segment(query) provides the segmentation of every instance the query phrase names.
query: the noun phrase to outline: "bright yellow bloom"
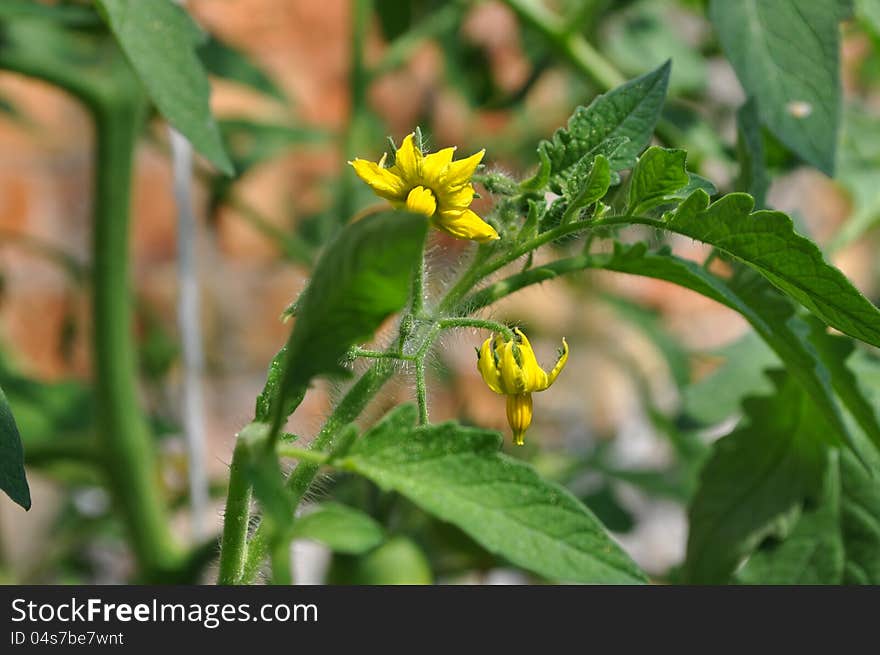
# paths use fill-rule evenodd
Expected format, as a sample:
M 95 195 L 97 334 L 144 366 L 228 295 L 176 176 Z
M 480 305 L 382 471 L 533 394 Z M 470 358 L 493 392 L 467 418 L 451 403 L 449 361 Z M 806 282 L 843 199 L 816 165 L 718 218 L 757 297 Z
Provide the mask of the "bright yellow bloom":
M 507 396 L 507 418 L 513 432 L 515 445 L 523 445 L 525 432 L 530 425 L 532 416 L 532 402 L 531 393 L 545 390 L 553 383 L 566 364 L 569 351 L 567 343 L 563 338 L 563 347 L 553 369 L 548 374 L 538 364 L 532 348 L 527 338 L 519 329 L 514 329 L 515 339 L 507 340 L 500 334 L 486 339 L 478 353 L 478 369 L 487 385 L 495 392 Z
M 465 159 L 452 161 L 454 148 L 445 148 L 433 154 L 424 155 L 414 141 L 414 133 L 407 136 L 397 151 L 395 165 L 384 168 L 385 156 L 377 163 L 361 159 L 350 161 L 357 175 L 372 188 L 377 195 L 391 202 L 392 206 L 428 216 L 433 226 L 444 231 L 457 238 L 486 242 L 501 238 L 494 229 L 469 208 L 474 196 L 474 188 L 469 181 L 483 157 L 485 149 Z

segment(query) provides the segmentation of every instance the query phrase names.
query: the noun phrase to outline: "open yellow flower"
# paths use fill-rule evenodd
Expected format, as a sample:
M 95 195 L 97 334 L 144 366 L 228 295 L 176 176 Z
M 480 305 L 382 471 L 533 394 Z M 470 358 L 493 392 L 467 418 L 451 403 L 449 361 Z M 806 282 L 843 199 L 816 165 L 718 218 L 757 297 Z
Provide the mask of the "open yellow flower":
M 385 156 L 377 163 L 361 159 L 350 161 L 357 175 L 372 188 L 377 195 L 391 202 L 392 206 L 428 216 L 433 226 L 444 231 L 457 238 L 486 242 L 500 238 L 495 229 L 469 208 L 474 196 L 474 189 L 470 181 L 485 152 L 481 151 L 465 159 L 452 161 L 455 147 L 445 148 L 433 154 L 424 155 L 415 143 L 415 133 L 407 135 L 397 152 L 394 166 L 384 168 Z
M 569 351 L 567 343 L 563 338 L 563 346 L 554 368 L 548 374 L 539 366 L 529 341 L 519 329 L 514 329 L 515 338 L 509 341 L 499 334 L 486 340 L 478 352 L 478 369 L 487 385 L 495 392 L 507 396 L 507 418 L 513 432 L 515 445 L 523 445 L 525 432 L 530 425 L 532 417 L 532 393 L 544 390 L 551 386 L 566 364 Z

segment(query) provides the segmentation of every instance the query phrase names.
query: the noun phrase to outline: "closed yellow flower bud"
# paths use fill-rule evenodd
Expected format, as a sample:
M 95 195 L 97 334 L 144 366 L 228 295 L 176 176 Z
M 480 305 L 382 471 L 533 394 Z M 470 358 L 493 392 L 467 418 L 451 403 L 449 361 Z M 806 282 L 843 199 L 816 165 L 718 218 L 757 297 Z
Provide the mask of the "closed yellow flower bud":
M 566 364 L 569 352 L 567 342 L 563 339 L 563 346 L 554 368 L 548 374 L 539 366 L 530 343 L 520 329 L 514 329 L 514 339 L 510 340 L 499 334 L 486 340 L 478 352 L 478 369 L 487 385 L 495 392 L 507 396 L 507 418 L 513 432 L 515 445 L 523 445 L 525 433 L 531 423 L 532 413 L 532 402 L 531 393 L 542 391 L 551 386 Z

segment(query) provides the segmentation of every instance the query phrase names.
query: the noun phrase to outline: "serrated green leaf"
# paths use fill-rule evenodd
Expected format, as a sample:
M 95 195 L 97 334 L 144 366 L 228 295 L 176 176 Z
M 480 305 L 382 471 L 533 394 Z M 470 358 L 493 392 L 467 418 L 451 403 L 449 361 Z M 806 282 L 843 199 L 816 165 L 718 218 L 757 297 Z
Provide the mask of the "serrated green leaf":
M 827 263 L 818 247 L 811 241 L 795 232 L 790 218 L 782 212 L 763 210 L 753 212 L 754 200 L 746 193 L 730 193 L 709 206 L 709 196 L 704 191 L 696 191 L 674 212 L 665 216 L 664 221 L 648 221 L 649 224 L 681 234 L 714 246 L 723 252 L 755 269 L 787 295 L 799 302 L 829 325 L 849 335 L 880 347 L 880 310 L 864 297 L 838 269 Z
M 700 477 L 700 484 L 689 509 L 689 532 L 684 570 L 687 582 L 701 584 L 726 583 L 740 561 L 754 549 L 773 527 L 775 521 L 801 504 L 805 498 L 817 496 L 820 492 L 828 454 L 824 432 L 828 430 L 827 423 L 803 389 L 782 372 L 772 375 L 778 392 L 773 396 L 747 399 L 744 404 L 745 422 L 732 433 L 716 442 Z
M 188 139 L 196 149 L 223 172 L 229 175 L 234 173 L 233 166 L 224 149 L 219 130 L 211 113 L 209 104 L 210 86 L 204 69 L 196 54 L 196 48 L 204 42 L 205 36 L 183 9 L 170 0 L 95 0 L 98 7 L 153 102 L 165 118 Z
M 286 96 L 270 77 L 263 70 L 253 63 L 247 55 L 211 34 L 197 50 L 198 56 L 208 73 L 248 86 L 255 90 L 282 101 L 286 101 Z
M 311 281 L 299 300 L 296 322 L 289 338 L 275 385 L 277 391 L 272 402 L 273 411 L 283 414 L 303 395 L 311 379 L 316 376 L 348 374 L 340 362 L 351 346 L 368 340 L 385 319 L 402 308 L 409 296 L 412 272 L 420 259 L 427 228 L 426 217 L 405 212 L 389 211 L 369 216 L 347 226 L 327 248 L 316 264 Z
M 839 69 L 839 11 L 835 2 L 802 2 L 798 0 L 775 0 L 769 3 L 758 0 L 711 0 L 709 8 L 709 16 L 717 32 L 723 49 L 748 95 L 755 98 L 760 118 L 779 139 L 806 161 L 830 175 L 834 173 L 836 148 L 841 109 L 841 89 Z
M 539 152 L 549 163 L 549 176 L 561 179 L 572 166 L 607 140 L 622 137 L 628 138 L 609 159 L 611 170 L 617 171 L 631 167 L 635 162 L 636 157 L 649 142 L 660 114 L 666 95 L 671 63 L 667 62 L 658 68 L 594 99 L 588 107 L 579 107 L 569 120 L 566 128 L 561 128 L 555 132 L 552 138 L 539 144 Z
M 532 269 L 527 272 L 500 282 L 508 291 L 523 286 L 518 278 L 540 280 L 549 279 L 561 273 L 592 268 L 616 271 L 662 279 L 693 290 L 733 309 L 742 315 L 774 351 L 811 397 L 832 428 L 825 433 L 828 443 L 835 445 L 845 442 L 852 445 L 852 439 L 834 394 L 831 377 L 809 340 L 809 327 L 796 319 L 793 305 L 760 276 L 744 267 L 730 282 L 721 279 L 694 262 L 677 257 L 669 252 L 649 253 L 644 243 L 638 243 L 628 247 L 615 242 L 613 253 L 575 257 Z M 473 306 L 482 306 L 483 301 L 478 292 L 471 300 Z
M 29 488 L 24 469 L 24 457 L 20 434 L 7 399 L 2 389 L 0 389 L 0 488 L 16 503 L 26 510 L 30 509 L 31 501 Z
M 412 406 L 403 406 L 372 429 L 354 445 L 339 465 L 370 479 L 381 487 L 397 491 L 430 513 L 457 526 L 488 550 L 506 558 L 513 563 L 551 579 L 575 582 L 633 583 L 644 581 L 644 575 L 622 550 L 610 539 L 592 513 L 565 490 L 540 478 L 528 465 L 498 453 L 501 441 L 497 433 L 460 426 L 452 422 L 415 428 L 416 412 Z
M 296 519 L 291 533 L 293 538 L 308 539 L 320 542 L 336 552 L 356 555 L 365 553 L 379 545 L 386 538 L 383 529 L 373 518 L 359 510 L 339 503 L 329 502 L 322 504 L 317 510 Z
M 687 152 L 679 149 L 669 149 L 653 146 L 646 150 L 638 160 L 630 179 L 627 213 L 636 215 L 644 213 L 666 202 L 670 196 L 690 183 L 691 179 L 686 170 Z

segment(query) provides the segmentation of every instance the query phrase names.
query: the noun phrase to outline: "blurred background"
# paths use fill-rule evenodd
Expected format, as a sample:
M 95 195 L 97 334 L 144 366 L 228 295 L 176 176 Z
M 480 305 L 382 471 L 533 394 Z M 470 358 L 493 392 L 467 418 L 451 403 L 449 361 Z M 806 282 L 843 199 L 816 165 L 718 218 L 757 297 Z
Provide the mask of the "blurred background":
M 270 361 L 291 329 L 278 317 L 303 288 L 320 247 L 346 219 L 376 200 L 344 163 L 354 156 L 379 159 L 390 135 L 398 141 L 419 125 L 432 150 L 455 144 L 463 156 L 485 147 L 487 167 L 521 178 L 535 169 L 535 145 L 609 86 L 580 69 L 509 2 L 440 2 L 405 0 L 189 0 L 186 8 L 213 39 L 199 52 L 212 76 L 212 105 L 239 174 L 231 180 L 199 161 L 195 185 L 204 369 L 206 456 L 213 500 L 202 518 L 211 533 L 218 532 L 235 433 L 249 422 Z M 492 308 L 487 316 L 525 326 L 545 366 L 564 335 L 572 348 L 568 367 L 551 391 L 535 397 L 535 420 L 525 448 L 515 452 L 586 501 L 642 567 L 662 581 L 682 561 L 687 530 L 684 507 L 706 442 L 732 426 L 741 396 L 770 387 L 760 371 L 775 359 L 735 313 L 691 292 L 659 281 L 594 272 L 525 289 Z M 94 142 L 90 116 L 75 100 L 47 84 L 0 71 L 0 378 L 21 429 L 34 501 L 29 513 L 0 497 L 0 579 L 7 582 L 119 583 L 131 579 L 134 564 L 107 491 L 78 447 L 92 430 L 88 288 Z M 666 118 L 678 146 L 689 148 L 689 164 L 725 192 L 734 188 L 737 174 L 735 113 L 745 97 L 698 0 L 556 0 L 543 6 L 566 17 L 624 80 L 674 60 Z M 162 454 L 158 482 L 174 506 L 173 531 L 183 541 L 195 540 L 187 507 L 187 459 L 182 433 L 176 210 L 167 131 L 157 118 L 143 135 L 135 163 L 132 241 L 142 398 Z M 842 75 L 847 105 L 836 179 L 800 163 L 768 134 L 764 134 L 772 176 L 767 205 L 792 214 L 800 230 L 827 245 L 854 216 L 869 226 L 880 210 L 880 129 L 880 38 L 870 20 L 858 17 L 842 23 Z M 486 335 L 466 329 L 443 338 L 432 361 L 429 397 L 432 421 L 454 417 L 507 432 L 504 405 L 479 379 L 472 350 Z M 448 582 L 524 582 L 530 579 L 483 554 L 461 534 L 447 534 L 412 508 L 401 507 L 395 531 L 416 545 L 433 572 L 424 578 Z M 875 304 L 880 297 L 876 231 L 860 230 L 835 249 L 832 259 Z M 295 542 L 295 572 L 299 582 L 322 582 L 357 564 L 309 542 Z M 451 280 L 471 244 L 433 234 L 427 264 L 434 291 Z M 338 387 L 321 382 L 291 419 L 290 431 L 309 437 L 318 430 Z M 363 418 L 366 422 L 414 394 L 412 381 L 404 371 Z M 325 480 L 316 496 L 352 497 L 365 482 Z M 669 243 L 687 257 L 705 256 L 702 246 L 683 240 Z M 493 205 L 486 191 L 475 209 L 485 214 Z M 412 553 L 402 553 L 394 564 L 404 570 Z

